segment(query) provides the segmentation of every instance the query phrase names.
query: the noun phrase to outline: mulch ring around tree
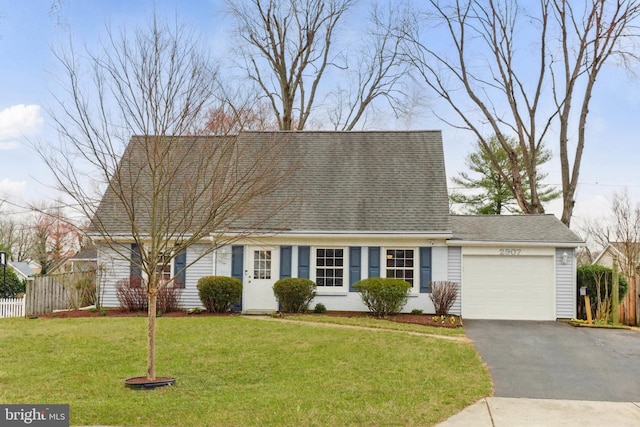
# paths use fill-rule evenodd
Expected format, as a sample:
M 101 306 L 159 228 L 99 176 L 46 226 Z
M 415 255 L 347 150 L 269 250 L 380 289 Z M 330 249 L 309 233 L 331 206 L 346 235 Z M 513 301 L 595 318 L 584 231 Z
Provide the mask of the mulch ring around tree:
M 386 320 L 402 323 L 406 323 L 449 328 L 457 328 L 463 326 L 462 318 L 456 315 L 437 316 L 432 314 L 418 314 L 402 313 L 395 315 L 389 316 Z M 131 312 L 123 311 L 119 309 L 106 309 L 104 310 L 67 310 L 35 316 L 33 317 L 48 318 L 69 318 L 92 317 L 147 317 L 147 313 L 143 311 Z M 219 317 L 240 316 L 239 312 L 219 313 L 210 313 L 204 312 L 191 314 L 186 311 L 176 311 L 158 315 L 158 317 Z M 372 317 L 370 313 L 366 312 L 342 311 L 329 311 L 323 314 L 323 316 L 344 317 Z

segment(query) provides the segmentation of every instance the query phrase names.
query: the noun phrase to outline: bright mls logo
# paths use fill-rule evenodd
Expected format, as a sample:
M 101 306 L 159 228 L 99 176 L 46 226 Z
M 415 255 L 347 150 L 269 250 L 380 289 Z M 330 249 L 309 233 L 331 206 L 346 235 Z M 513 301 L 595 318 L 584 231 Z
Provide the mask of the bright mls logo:
M 69 404 L 62 405 L 0 405 L 0 425 L 8 427 L 15 426 L 23 426 L 27 425 L 32 426 L 61 427 L 69 427 Z

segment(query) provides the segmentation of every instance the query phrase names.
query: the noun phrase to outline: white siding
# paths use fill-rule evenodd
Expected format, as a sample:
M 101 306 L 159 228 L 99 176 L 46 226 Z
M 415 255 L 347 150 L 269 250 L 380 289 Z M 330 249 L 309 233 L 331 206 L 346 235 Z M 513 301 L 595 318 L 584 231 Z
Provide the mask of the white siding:
M 443 246 L 433 246 L 432 249 L 432 274 L 431 281 L 444 281 L 448 280 L 448 248 Z
M 557 318 L 574 318 L 576 315 L 576 266 L 575 249 L 571 248 L 556 248 L 556 260 L 555 264 L 556 270 L 556 314 Z M 567 263 L 563 265 L 563 255 L 566 251 L 567 257 Z
M 115 308 L 120 306 L 116 293 L 116 282 L 121 279 L 128 279 L 130 275 L 130 264 L 128 260 L 124 260 L 113 250 L 106 246 L 99 245 L 97 250 L 98 264 L 104 268 L 101 282 L 103 287 L 102 298 L 102 307 Z
M 462 292 L 460 287 L 462 280 L 462 264 L 461 247 L 448 247 L 448 280 L 458 284 L 458 294 L 455 302 L 450 310 L 452 314 L 461 314 L 461 298 Z
M 206 276 L 212 276 L 214 271 L 213 265 L 214 257 L 213 253 L 208 253 L 186 269 L 186 281 L 181 297 L 181 307 L 185 308 L 202 307 L 198 294 L 197 283 L 200 278 Z M 191 264 L 195 260 L 205 252 L 211 248 L 209 244 L 195 244 L 187 249 L 187 265 Z
M 231 267 L 232 249 L 233 248 L 229 245 L 219 248 L 216 252 L 216 268 L 212 275 L 230 277 L 232 273 Z

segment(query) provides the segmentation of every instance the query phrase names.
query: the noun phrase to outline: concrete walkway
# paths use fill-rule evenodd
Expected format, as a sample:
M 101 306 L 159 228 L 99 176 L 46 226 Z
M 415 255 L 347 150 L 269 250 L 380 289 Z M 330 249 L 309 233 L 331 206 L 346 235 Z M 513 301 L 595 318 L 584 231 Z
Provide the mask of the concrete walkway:
M 517 427 L 542 426 L 546 427 L 561 426 L 599 427 L 604 426 L 640 426 L 640 403 L 624 402 L 611 402 L 564 400 L 487 397 L 479 401 L 436 426 L 441 427 Z

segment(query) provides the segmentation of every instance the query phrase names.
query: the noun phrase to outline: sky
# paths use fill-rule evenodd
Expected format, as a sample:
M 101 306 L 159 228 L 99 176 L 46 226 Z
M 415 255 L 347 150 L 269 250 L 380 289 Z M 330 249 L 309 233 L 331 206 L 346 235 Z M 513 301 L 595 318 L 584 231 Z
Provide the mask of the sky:
M 56 200 L 58 196 L 46 167 L 31 147 L 32 142 L 56 143 L 57 136 L 49 112 L 56 108 L 51 94 L 56 92 L 60 75 L 52 49 L 61 46 L 70 38 L 76 46 L 94 46 L 98 39 L 105 34 L 105 25 L 134 27 L 145 23 L 154 7 L 159 15 L 171 18 L 176 16 L 200 32 L 214 55 L 229 55 L 230 23 L 224 12 L 224 0 L 105 0 L 101 1 L 73 0 L 0 0 L 0 200 L 8 200 L 16 211 L 29 204 L 45 200 Z M 601 75 L 591 104 L 586 143 L 577 195 L 573 224 L 607 215 L 613 193 L 627 190 L 633 204 L 640 202 L 640 151 L 638 141 L 640 137 L 640 79 L 640 64 L 634 64 L 630 70 L 613 66 Z M 447 173 L 451 177 L 465 170 L 464 159 L 472 150 L 473 137 L 465 132 L 449 127 L 430 112 L 426 112 L 408 125 L 406 121 L 386 122 L 383 129 L 442 129 Z M 554 153 L 554 157 L 545 168 L 548 173 L 546 184 L 560 186 L 560 168 L 556 149 L 551 140 L 547 145 Z M 547 212 L 560 216 L 562 211 L 561 200 L 547 204 Z M 439 105 L 426 95 L 428 104 Z M 365 19 L 355 13 L 349 19 Z

